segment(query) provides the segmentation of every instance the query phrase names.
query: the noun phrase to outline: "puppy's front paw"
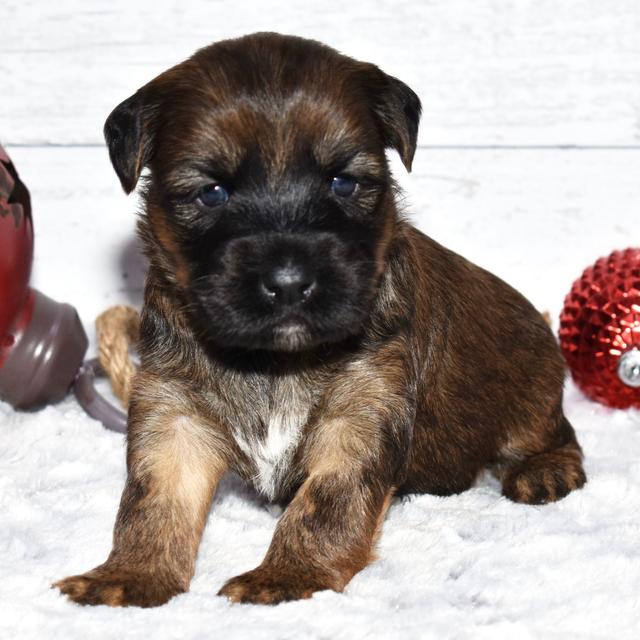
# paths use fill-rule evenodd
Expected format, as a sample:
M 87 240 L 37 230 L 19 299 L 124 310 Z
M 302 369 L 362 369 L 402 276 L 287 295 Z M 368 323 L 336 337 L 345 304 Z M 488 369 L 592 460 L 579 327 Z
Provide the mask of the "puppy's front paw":
M 111 569 L 107 567 L 99 567 L 82 575 L 72 576 L 56 582 L 51 586 L 57 588 L 70 599 L 82 605 L 94 605 L 154 607 L 165 603 L 173 596 L 186 590 L 177 585 L 175 581 L 161 579 L 157 576 L 148 575 L 120 569 Z
M 262 566 L 233 578 L 223 586 L 218 595 L 225 596 L 234 603 L 277 604 L 281 602 L 301 599 L 310 598 L 314 592 L 333 588 L 321 580 L 306 573 L 290 573 L 276 568 Z

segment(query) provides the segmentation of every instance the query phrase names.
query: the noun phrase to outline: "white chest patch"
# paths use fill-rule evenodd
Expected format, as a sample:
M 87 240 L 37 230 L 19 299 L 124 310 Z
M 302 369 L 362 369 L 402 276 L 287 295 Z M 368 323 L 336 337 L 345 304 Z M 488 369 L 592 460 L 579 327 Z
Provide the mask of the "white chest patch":
M 282 480 L 289 468 L 300 437 L 301 431 L 307 420 L 309 411 L 309 404 L 306 395 L 294 385 L 284 382 L 278 390 L 271 407 L 260 416 L 266 428 L 265 436 L 247 437 L 246 433 L 235 432 L 234 436 L 239 447 L 254 463 L 256 471 L 253 481 L 256 488 L 272 501 L 276 497 Z

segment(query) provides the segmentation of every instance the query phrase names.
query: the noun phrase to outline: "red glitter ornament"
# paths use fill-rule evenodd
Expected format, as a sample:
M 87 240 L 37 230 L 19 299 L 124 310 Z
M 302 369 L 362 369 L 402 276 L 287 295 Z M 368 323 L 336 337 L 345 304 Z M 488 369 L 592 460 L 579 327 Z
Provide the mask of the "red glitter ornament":
M 588 267 L 573 285 L 565 300 L 565 305 L 560 317 L 560 344 L 574 380 L 586 395 L 608 406 L 616 408 L 640 407 L 640 248 L 630 248 L 623 251 L 614 251 L 610 256 L 601 258 L 592 266 Z

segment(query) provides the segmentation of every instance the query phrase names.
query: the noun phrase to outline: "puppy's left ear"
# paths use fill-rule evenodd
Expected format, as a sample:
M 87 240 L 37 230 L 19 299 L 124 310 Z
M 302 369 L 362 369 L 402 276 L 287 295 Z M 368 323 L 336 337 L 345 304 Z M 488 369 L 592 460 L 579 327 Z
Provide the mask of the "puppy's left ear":
M 132 192 L 136 185 L 143 168 L 148 163 L 151 153 L 151 137 L 149 111 L 143 90 L 139 91 L 118 105 L 107 118 L 104 128 L 104 134 L 112 164 L 124 190 L 128 194 Z
M 377 67 L 373 65 L 367 65 L 365 85 L 372 105 L 380 124 L 385 146 L 395 148 L 399 154 L 406 169 L 410 172 L 416 148 L 418 129 L 422 109 L 420 99 L 411 88 L 398 79 L 383 72 Z

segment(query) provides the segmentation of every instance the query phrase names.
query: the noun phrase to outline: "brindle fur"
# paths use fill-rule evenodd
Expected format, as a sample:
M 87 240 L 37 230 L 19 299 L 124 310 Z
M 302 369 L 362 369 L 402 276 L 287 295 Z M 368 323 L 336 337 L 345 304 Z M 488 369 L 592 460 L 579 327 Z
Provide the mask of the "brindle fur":
M 128 478 L 116 523 L 113 551 L 101 567 L 56 583 L 63 593 L 81 604 L 156 606 L 188 588 L 203 527 L 218 480 L 229 469 L 253 483 L 271 499 L 288 502 L 263 563 L 257 568 L 227 582 L 219 592 L 237 602 L 272 603 L 306 597 L 321 589 L 341 590 L 369 561 L 392 495 L 418 491 L 446 495 L 469 489 L 482 469 L 491 466 L 502 481 L 504 495 L 515 501 L 538 504 L 558 499 L 585 483 L 580 447 L 562 411 L 563 363 L 551 331 L 536 310 L 508 285 L 417 231 L 399 215 L 383 149 L 394 146 L 409 169 L 415 149 L 420 106 L 416 96 L 402 83 L 313 42 L 270 34 L 260 34 L 211 46 L 156 79 L 114 111 L 106 126 L 112 161 L 126 191 L 133 190 L 144 165 L 150 168 L 140 229 L 150 262 L 141 326 L 140 358 L 129 415 Z M 354 328 L 352 318 L 329 339 L 265 349 L 230 345 L 203 329 L 202 314 L 189 294 L 195 259 L 184 248 L 199 231 L 193 209 L 167 195 L 189 187 L 199 174 L 198 164 L 214 162 L 218 174 L 232 175 L 249 162 L 248 174 L 262 185 L 263 197 L 278 200 L 280 185 L 295 182 L 302 133 L 321 167 L 346 160 L 346 171 L 375 177 L 357 204 L 372 216 L 370 270 L 358 306 L 367 310 Z M 250 342 L 234 319 L 228 316 L 227 339 Z M 354 73 L 364 78 L 369 97 L 353 88 Z

